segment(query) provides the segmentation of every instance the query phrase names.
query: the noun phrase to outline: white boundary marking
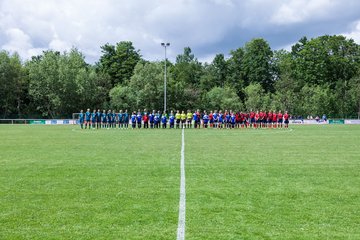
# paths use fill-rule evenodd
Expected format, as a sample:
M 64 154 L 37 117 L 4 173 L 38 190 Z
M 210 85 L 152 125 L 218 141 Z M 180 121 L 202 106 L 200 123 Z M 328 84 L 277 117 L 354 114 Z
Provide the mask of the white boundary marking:
M 184 240 L 185 238 L 185 220 L 186 200 L 185 179 L 185 159 L 184 155 L 185 147 L 184 133 L 184 129 L 182 129 L 182 143 L 181 152 L 180 171 L 181 171 L 180 176 L 180 191 L 179 212 L 178 224 L 177 233 L 177 240 Z

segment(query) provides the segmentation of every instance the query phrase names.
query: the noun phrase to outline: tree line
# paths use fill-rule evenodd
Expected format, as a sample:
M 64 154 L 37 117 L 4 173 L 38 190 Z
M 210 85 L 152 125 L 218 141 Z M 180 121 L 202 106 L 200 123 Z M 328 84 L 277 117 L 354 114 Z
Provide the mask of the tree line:
M 352 40 L 340 35 L 326 35 L 308 40 L 305 36 L 291 47 L 291 51 L 281 50 L 272 50 L 265 39 L 257 38 L 248 42 L 243 46 L 231 51 L 228 58 L 221 54 L 217 54 L 211 63 L 200 63 L 188 46 L 183 52 L 177 56 L 174 63 L 167 61 L 167 102 L 168 110 L 204 109 L 211 110 L 219 109 L 248 110 L 288 110 L 292 115 L 311 116 L 326 114 L 330 117 L 338 118 L 349 117 L 358 117 L 360 110 L 360 47 Z M 108 44 L 101 46 L 102 53 L 98 62 L 91 64 L 86 63 L 84 55 L 77 48 L 61 53 L 53 50 L 45 51 L 40 56 L 34 56 L 29 60 L 23 62 L 17 53 L 11 54 L 5 51 L 0 51 L 0 118 L 50 118 L 71 117 L 72 113 L 84 108 L 117 109 L 163 109 L 164 90 L 164 61 L 148 61 L 142 58 L 141 53 L 128 41 L 123 41 L 114 45 Z

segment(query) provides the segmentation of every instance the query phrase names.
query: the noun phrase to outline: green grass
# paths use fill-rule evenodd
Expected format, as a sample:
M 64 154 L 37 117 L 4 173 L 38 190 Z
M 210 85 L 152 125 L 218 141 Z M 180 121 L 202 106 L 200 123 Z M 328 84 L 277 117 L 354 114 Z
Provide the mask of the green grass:
M 81 130 L 73 126 L 52 126 L 0 125 L 0 239 L 176 239 L 178 217 L 181 135 L 181 130 L 103 130 L 97 131 Z M 360 239 L 360 126 L 350 125 L 319 125 L 315 126 L 293 126 L 291 130 L 185 130 L 186 190 L 186 239 Z
M 179 190 L 179 164 L 181 141 L 181 133 L 169 132 L 156 133 L 148 131 L 141 134 L 137 131 L 104 130 L 100 131 L 71 131 L 75 127 L 47 126 L 0 126 L 0 133 L 2 140 L 0 147 L 0 239 L 176 239 Z

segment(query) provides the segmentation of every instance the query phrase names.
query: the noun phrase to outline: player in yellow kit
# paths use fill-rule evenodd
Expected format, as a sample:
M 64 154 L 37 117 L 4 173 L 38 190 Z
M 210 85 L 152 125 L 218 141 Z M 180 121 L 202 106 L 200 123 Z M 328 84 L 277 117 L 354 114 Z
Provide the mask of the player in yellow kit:
M 187 110 L 187 127 L 190 128 L 191 128 L 191 126 L 193 115 L 191 111 L 189 110 Z
M 186 114 L 184 111 L 182 111 L 181 116 L 181 128 L 185 128 L 187 115 Z
M 178 109 L 175 115 L 176 123 L 176 128 L 179 128 L 180 127 L 181 115 L 179 110 Z

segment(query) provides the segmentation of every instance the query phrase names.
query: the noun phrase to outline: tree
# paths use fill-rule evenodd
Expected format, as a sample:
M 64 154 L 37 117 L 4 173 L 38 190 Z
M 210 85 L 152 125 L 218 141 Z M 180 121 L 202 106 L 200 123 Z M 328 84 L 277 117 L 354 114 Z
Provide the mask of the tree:
M 263 88 L 267 91 L 273 90 L 273 82 L 271 64 L 271 60 L 273 53 L 269 45 L 265 40 L 261 38 L 256 38 L 245 44 L 243 61 L 244 73 L 244 78 L 246 87 L 249 83 L 260 83 Z
M 298 79 L 310 84 L 321 84 L 319 85 L 328 84 L 332 90 L 336 87 L 338 81 L 345 82 L 352 78 L 356 73 L 359 64 L 360 56 L 360 48 L 352 39 L 348 40 L 343 36 L 332 36 L 327 35 L 312 39 L 309 42 L 306 38 L 302 38 L 292 49 L 292 54 L 294 61 L 294 76 Z
M 351 105 L 349 106 L 352 106 L 349 112 L 349 114 L 353 113 L 357 114 L 358 119 L 360 119 L 360 75 L 358 75 L 354 77 L 349 81 L 349 87 L 350 89 L 348 93 L 348 97 L 349 97 L 351 101 Z
M 265 94 L 265 92 L 260 83 L 252 83 L 244 89 L 245 95 L 246 96 L 245 105 L 247 110 L 259 110 L 263 108 L 264 107 L 263 104 L 262 98 Z
M 26 63 L 29 79 L 29 93 L 37 111 L 41 113 L 43 117 L 49 117 L 54 118 L 57 116 L 69 116 L 70 113 L 79 111 L 80 108 L 86 107 L 85 95 L 80 94 L 84 92 L 82 84 L 88 79 L 87 70 L 87 66 L 84 60 L 84 56 L 76 49 L 72 49 L 69 53 L 65 52 L 61 55 L 59 52 L 49 51 L 44 52 L 41 56 L 35 57 L 30 61 Z
M 330 116 L 334 116 L 336 110 L 332 107 L 334 107 L 334 95 L 329 86 L 323 85 L 311 85 L 305 84 L 301 90 L 299 94 L 301 99 L 301 105 L 299 105 L 299 113 L 304 116 L 310 115 L 315 116 L 320 116 L 325 113 Z
M 274 51 L 273 65 L 274 64 L 275 79 L 274 88 L 275 92 L 273 95 L 273 102 L 271 108 L 279 109 L 291 112 L 293 115 L 298 111 L 297 106 L 301 101 L 298 96 L 298 93 L 303 85 L 301 82 L 296 80 L 293 76 L 293 70 L 292 65 L 293 63 L 291 53 L 284 50 Z
M 227 78 L 226 83 L 234 88 L 239 97 L 243 100 L 245 99 L 245 94 L 244 96 L 243 89 L 246 87 L 244 79 L 245 79 L 245 75 L 243 63 L 244 57 L 244 52 L 243 48 L 239 48 L 235 50 L 230 52 L 230 57 L 227 62 L 228 70 Z
M 194 56 L 191 51 L 191 48 L 187 47 L 185 48 L 184 49 L 184 53 L 177 56 L 176 58 L 176 62 L 173 68 L 171 68 L 171 73 L 176 81 L 182 81 L 186 83 L 187 84 L 191 84 L 195 86 L 198 86 L 200 82 L 200 77 L 202 73 L 202 68 L 201 64 Z
M 112 108 L 119 109 L 125 109 L 123 110 L 132 109 L 136 109 L 135 103 L 136 99 L 132 91 L 130 91 L 129 86 L 124 86 L 118 85 L 111 89 L 111 90 L 109 94 L 110 98 L 110 105 Z
M 10 54 L 6 52 L 1 50 L 0 55 L 0 112 L 3 118 L 10 116 L 10 114 L 15 114 L 16 112 L 19 117 L 22 113 L 26 106 L 26 102 L 28 98 L 27 87 L 28 89 L 28 82 L 18 54 L 8 55 Z
M 212 88 L 209 92 L 206 93 L 204 101 L 206 102 L 205 108 L 210 110 L 231 109 L 235 111 L 240 111 L 243 107 L 243 105 L 240 99 L 237 95 L 235 89 L 226 86 L 224 87 L 216 87 Z
M 169 103 L 170 103 L 169 108 L 178 109 L 190 109 L 197 108 L 201 104 L 201 100 L 202 90 L 200 87 L 200 79 L 203 73 L 202 65 L 194 56 L 191 52 L 191 49 L 188 47 L 184 49 L 184 53 L 177 56 L 175 65 L 169 67 L 169 79 L 168 83 L 169 87 L 168 95 Z
M 134 69 L 136 65 L 141 59 L 140 51 L 135 49 L 131 41 L 123 41 L 116 44 L 116 46 L 108 44 L 101 46 L 102 52 L 103 53 L 100 59 L 100 65 L 99 63 L 100 70 L 108 74 L 111 78 L 112 87 L 118 84 L 122 84 L 126 81 L 130 80 L 130 79 L 133 74 Z

